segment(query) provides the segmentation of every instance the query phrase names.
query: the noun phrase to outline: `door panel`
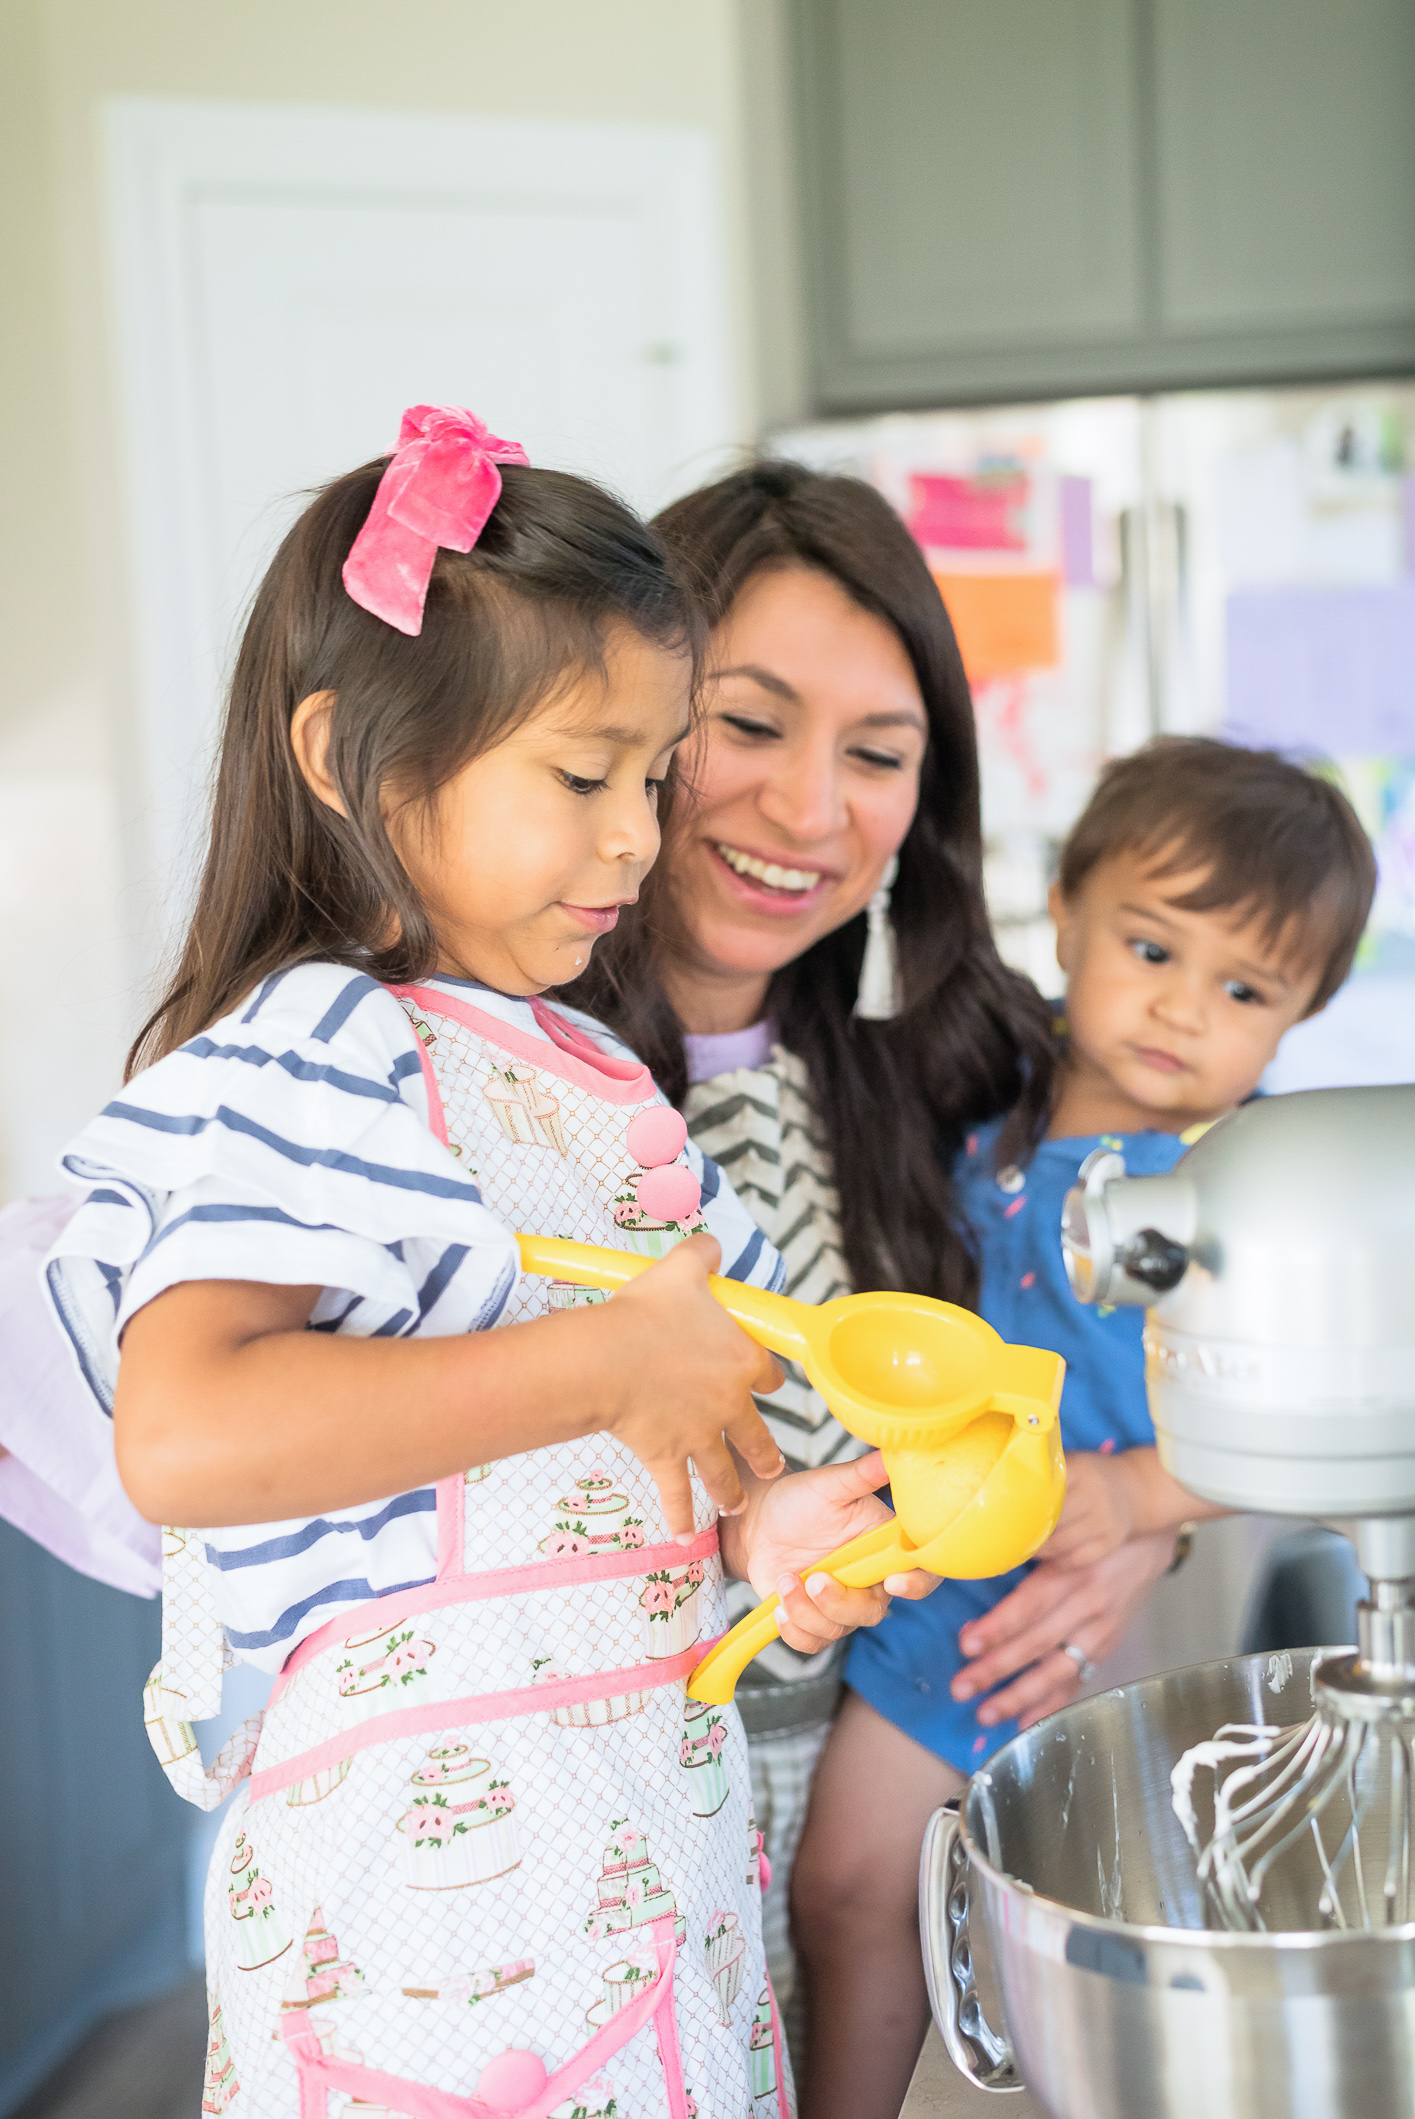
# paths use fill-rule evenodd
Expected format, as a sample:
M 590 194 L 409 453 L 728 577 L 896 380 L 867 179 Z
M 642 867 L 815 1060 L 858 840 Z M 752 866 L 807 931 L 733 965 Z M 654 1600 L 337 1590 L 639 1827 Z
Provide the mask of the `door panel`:
M 1157 0 L 1155 27 L 1159 171 L 1158 188 L 1163 325 L 1167 333 L 1228 327 L 1251 331 L 1406 321 L 1415 314 L 1415 9 L 1401 0 Z
M 813 240 L 814 293 L 829 321 L 827 358 L 842 365 L 925 357 L 974 361 L 989 352 L 1133 335 L 1142 322 L 1135 30 L 1133 0 L 800 0 L 796 50 L 804 78 L 807 215 Z
M 709 474 L 738 435 L 729 382 L 727 284 L 721 258 L 719 182 L 710 136 L 699 128 L 416 116 L 322 108 L 118 99 L 108 109 L 114 272 L 124 372 L 138 635 L 143 841 L 134 848 L 155 923 L 189 883 L 222 686 L 247 598 L 304 489 L 391 446 L 405 405 L 440 401 L 466 404 L 540 463 L 593 473 L 648 510 Z

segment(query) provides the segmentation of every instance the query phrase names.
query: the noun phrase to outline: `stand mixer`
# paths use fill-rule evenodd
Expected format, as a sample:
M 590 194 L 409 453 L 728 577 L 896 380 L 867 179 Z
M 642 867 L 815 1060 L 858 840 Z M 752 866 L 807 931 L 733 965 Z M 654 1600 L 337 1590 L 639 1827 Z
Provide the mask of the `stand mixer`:
M 1265 1883 L 1291 1908 L 1294 1864 L 1301 1864 L 1313 1926 L 1385 1930 L 1412 1920 L 1412 1742 L 1415 1738 L 1415 1086 L 1309 1092 L 1254 1101 L 1210 1129 L 1167 1176 L 1130 1178 L 1118 1153 L 1091 1155 L 1067 1201 L 1062 1243 L 1073 1290 L 1083 1302 L 1146 1305 L 1147 1385 L 1161 1463 L 1194 1494 L 1235 1509 L 1323 1519 L 1350 1537 L 1371 1593 L 1358 1607 L 1358 1645 L 1318 1656 L 1310 1671 L 1314 1715 L 1298 1728 L 1231 1723 L 1188 1751 L 1172 1771 L 1176 1812 L 1196 1853 L 1211 1909 L 1229 1930 L 1264 1929 Z M 1197 1771 L 1214 1771 L 1213 1834 L 1202 1844 L 1191 1791 Z

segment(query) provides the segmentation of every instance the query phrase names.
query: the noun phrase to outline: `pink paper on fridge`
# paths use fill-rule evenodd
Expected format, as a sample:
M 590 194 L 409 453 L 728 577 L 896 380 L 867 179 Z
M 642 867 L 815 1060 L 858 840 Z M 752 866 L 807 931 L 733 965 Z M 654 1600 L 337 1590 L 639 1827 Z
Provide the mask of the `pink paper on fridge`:
M 1029 548 L 1027 513 L 1032 499 L 1032 482 L 1024 471 L 1011 467 L 994 475 L 952 476 L 918 473 L 910 476 L 909 528 L 920 545 L 930 549 L 1021 553 Z

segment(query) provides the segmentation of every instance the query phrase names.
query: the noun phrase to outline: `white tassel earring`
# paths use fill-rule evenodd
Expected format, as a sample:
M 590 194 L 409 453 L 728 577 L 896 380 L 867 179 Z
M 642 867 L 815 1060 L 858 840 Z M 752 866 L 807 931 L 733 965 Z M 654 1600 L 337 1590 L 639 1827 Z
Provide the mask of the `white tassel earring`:
M 857 1018 L 873 1021 L 889 1020 L 899 1013 L 901 999 L 896 938 L 890 916 L 891 891 L 898 872 L 897 856 L 891 856 L 867 905 L 867 937 L 854 1012 Z

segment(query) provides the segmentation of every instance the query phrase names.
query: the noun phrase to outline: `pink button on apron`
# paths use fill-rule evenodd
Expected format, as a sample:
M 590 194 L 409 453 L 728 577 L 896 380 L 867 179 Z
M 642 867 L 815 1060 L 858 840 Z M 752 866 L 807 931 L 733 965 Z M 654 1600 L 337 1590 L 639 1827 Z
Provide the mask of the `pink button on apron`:
M 629 1124 L 625 1137 L 628 1150 L 645 1169 L 655 1168 L 672 1162 L 682 1150 L 687 1138 L 687 1125 L 681 1113 L 669 1106 L 655 1105 L 640 1111 Z
M 522 2110 L 539 2096 L 549 2080 L 541 2058 L 527 2050 L 511 2049 L 500 2054 L 483 2069 L 477 2082 L 477 2097 L 494 2110 L 512 2113 Z
M 664 1222 L 687 1222 L 696 1214 L 701 1198 L 701 1185 L 693 1173 L 681 1165 L 672 1164 L 666 1167 L 648 1168 L 638 1180 L 635 1190 L 638 1205 L 645 1214 Z

